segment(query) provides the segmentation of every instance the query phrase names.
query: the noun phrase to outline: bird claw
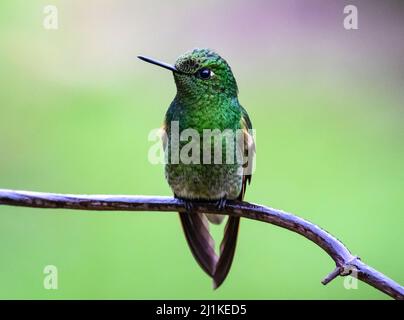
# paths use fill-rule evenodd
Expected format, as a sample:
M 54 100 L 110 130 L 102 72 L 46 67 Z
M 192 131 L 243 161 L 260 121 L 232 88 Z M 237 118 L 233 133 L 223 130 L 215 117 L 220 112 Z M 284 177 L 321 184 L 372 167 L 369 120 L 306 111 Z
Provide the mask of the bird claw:
M 185 204 L 185 208 L 187 212 L 192 212 L 193 210 L 193 205 L 192 201 L 188 200 L 184 200 Z
M 226 197 L 224 197 L 220 199 L 216 202 L 216 208 L 221 211 L 225 208 L 227 201 Z M 193 212 L 194 208 L 194 205 L 192 201 L 191 200 L 183 199 L 181 200 L 184 201 L 185 207 L 186 212 Z
M 221 211 L 224 210 L 224 209 L 226 205 L 227 201 L 226 197 L 221 198 L 220 200 L 218 200 L 216 205 L 217 209 Z

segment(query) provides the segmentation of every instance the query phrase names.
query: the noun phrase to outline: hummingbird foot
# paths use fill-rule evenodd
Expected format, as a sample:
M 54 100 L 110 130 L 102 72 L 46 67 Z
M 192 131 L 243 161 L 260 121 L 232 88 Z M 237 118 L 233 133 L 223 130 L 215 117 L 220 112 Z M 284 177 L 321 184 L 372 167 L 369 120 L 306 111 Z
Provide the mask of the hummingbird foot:
M 175 194 L 174 193 L 174 197 L 177 199 L 181 200 L 183 203 L 184 201 L 185 211 L 189 213 L 189 212 L 193 212 L 193 210 L 194 206 L 192 201 L 191 200 L 179 197 Z
M 220 200 L 218 200 L 216 205 L 217 209 L 220 209 L 218 210 L 223 211 L 225 208 L 227 201 L 226 197 L 221 198 Z
M 193 212 L 193 208 L 194 208 L 193 202 L 189 200 L 183 199 L 183 200 L 185 204 L 185 208 L 186 212 L 191 213 L 189 212 Z

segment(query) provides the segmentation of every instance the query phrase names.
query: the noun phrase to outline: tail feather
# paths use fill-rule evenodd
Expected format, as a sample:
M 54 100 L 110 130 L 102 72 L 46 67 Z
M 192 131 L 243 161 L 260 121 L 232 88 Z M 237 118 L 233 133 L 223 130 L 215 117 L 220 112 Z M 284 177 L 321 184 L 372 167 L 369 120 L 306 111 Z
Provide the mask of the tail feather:
M 224 235 L 220 247 L 220 253 L 219 258 L 214 251 L 215 246 L 214 241 L 209 231 L 209 221 L 215 219 L 209 219 L 204 213 L 184 212 L 179 213 L 181 222 L 187 242 L 194 257 L 200 266 L 209 276 L 213 278 L 213 285 L 214 289 L 218 288 L 225 280 L 230 270 L 234 256 L 237 242 L 240 218 L 238 217 L 229 216 L 224 231 Z M 221 219 L 224 215 L 218 215 Z
M 214 250 L 214 241 L 209 232 L 207 219 L 201 213 L 190 213 L 186 212 L 184 213 L 179 213 L 180 218 L 187 241 L 193 255 L 196 260 L 201 267 L 209 276 L 214 277 L 218 258 Z
M 239 227 L 240 217 L 235 217 L 229 216 L 225 229 L 223 239 L 221 243 L 220 250 L 220 257 L 218 262 L 216 266 L 215 272 L 213 277 L 213 281 L 214 289 L 218 288 L 223 282 L 227 276 L 230 270 L 235 252 Z

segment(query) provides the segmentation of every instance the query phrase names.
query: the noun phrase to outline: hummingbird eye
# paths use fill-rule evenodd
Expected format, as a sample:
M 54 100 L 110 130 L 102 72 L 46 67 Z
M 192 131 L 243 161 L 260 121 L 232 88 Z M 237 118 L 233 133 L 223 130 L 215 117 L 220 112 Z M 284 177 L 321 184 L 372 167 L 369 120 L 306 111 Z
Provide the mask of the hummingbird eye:
M 210 79 L 214 74 L 210 69 L 206 68 L 203 68 L 198 71 L 197 72 L 198 77 L 199 77 L 204 80 Z

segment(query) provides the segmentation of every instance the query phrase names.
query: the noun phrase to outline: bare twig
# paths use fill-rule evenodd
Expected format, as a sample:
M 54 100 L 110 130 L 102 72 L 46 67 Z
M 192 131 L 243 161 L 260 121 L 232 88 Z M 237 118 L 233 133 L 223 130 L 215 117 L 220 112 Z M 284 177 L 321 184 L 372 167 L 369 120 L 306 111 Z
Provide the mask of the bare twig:
M 327 284 L 339 275 L 344 276 L 355 270 L 358 279 L 367 283 L 375 288 L 396 299 L 404 300 L 404 287 L 364 263 L 357 257 L 351 254 L 349 250 L 337 239 L 324 230 L 314 224 L 292 214 L 279 210 L 246 202 L 228 201 L 226 205 L 225 211 L 220 211 L 214 202 L 195 202 L 193 206 L 195 212 L 204 212 L 226 214 L 256 220 L 273 224 L 297 233 L 307 238 L 325 250 L 336 263 L 336 268 L 321 283 Z M 185 210 L 185 203 L 178 199 L 167 197 L 92 195 L 73 195 L 7 190 L 0 189 L 0 205 L 6 205 L 41 208 L 57 208 L 87 210 L 114 211 L 151 211 L 176 212 Z

